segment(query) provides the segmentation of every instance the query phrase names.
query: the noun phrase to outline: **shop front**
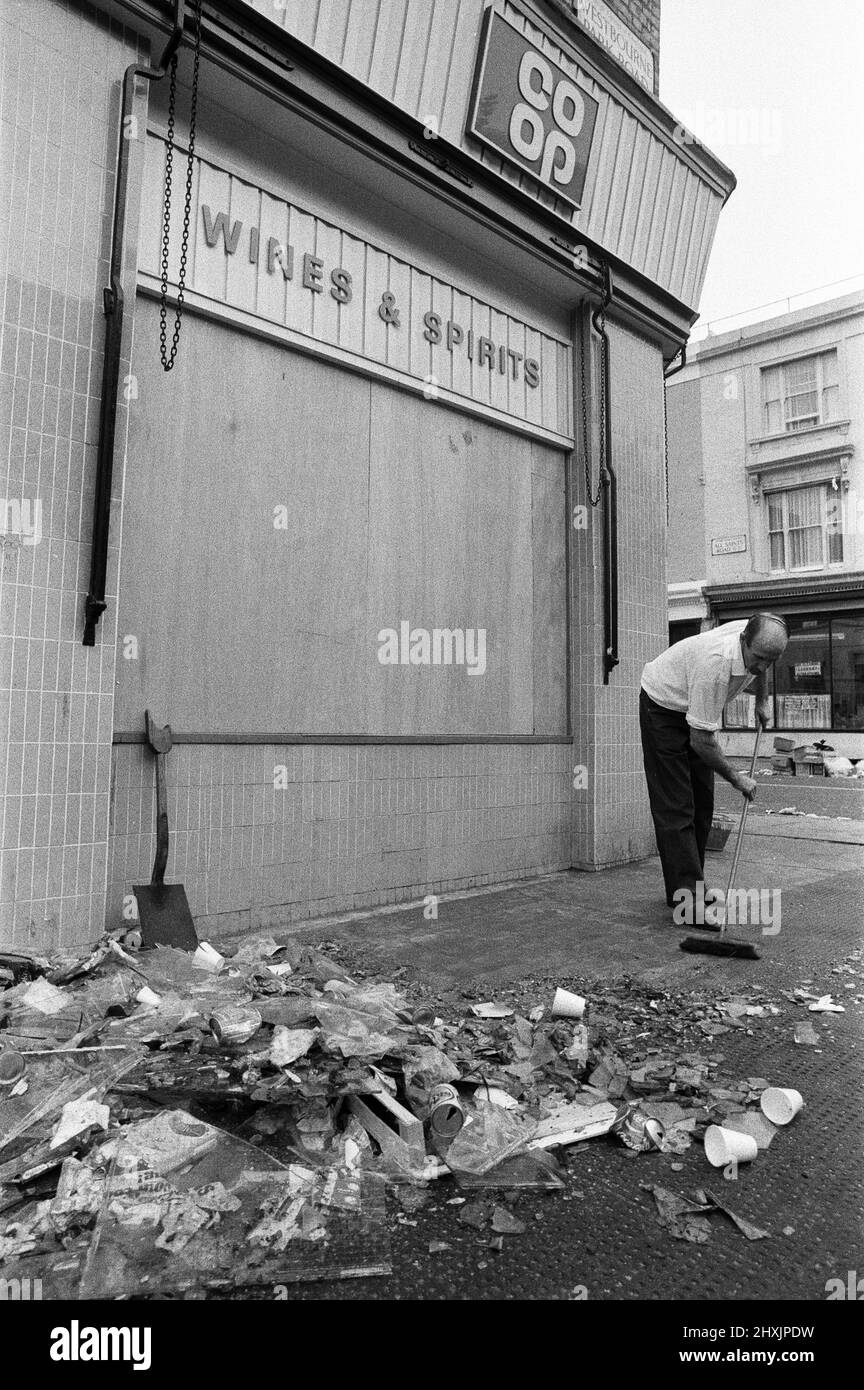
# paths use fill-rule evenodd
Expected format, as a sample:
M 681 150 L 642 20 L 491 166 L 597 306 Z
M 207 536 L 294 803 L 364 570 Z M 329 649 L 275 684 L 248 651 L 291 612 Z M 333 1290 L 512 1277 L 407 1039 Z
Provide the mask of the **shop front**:
M 93 801 L 93 836 L 106 835 L 108 924 L 135 916 L 134 886 L 148 880 L 155 842 L 154 757 L 144 737 L 144 710 L 174 731 L 167 767 L 171 848 L 167 878 L 185 884 L 199 932 L 229 931 L 411 899 L 433 914 L 439 894 L 566 868 L 597 869 L 653 852 L 633 715 L 643 663 L 666 643 L 663 373 L 692 323 L 717 217 L 734 180 L 705 149 L 675 144 L 675 117 L 560 4 L 452 1 L 431 30 L 412 5 L 390 6 L 383 28 L 359 23 L 360 6 L 333 6 L 313 24 L 308 6 L 204 5 L 197 76 L 192 57 L 198 7 L 188 4 L 177 86 L 140 76 L 131 86 L 120 264 L 125 313 L 106 535 L 107 585 L 88 594 L 84 660 L 108 647 L 110 788 Z M 161 6 L 113 4 L 156 60 L 171 33 Z M 164 370 L 179 313 L 176 357 Z
M 838 576 L 825 580 L 814 580 L 795 586 L 765 583 L 749 595 L 744 585 L 737 595 L 732 588 L 706 588 L 705 595 L 717 620 L 725 622 L 748 616 L 755 609 L 780 613 L 787 625 L 790 641 L 772 673 L 770 688 L 773 704 L 773 728 L 779 733 L 801 734 L 801 741 L 810 741 L 810 735 L 829 743 L 838 752 L 855 759 L 864 756 L 864 592 L 859 575 Z M 731 732 L 755 727 L 753 698 L 743 695 L 730 702 L 724 718 L 725 728 Z

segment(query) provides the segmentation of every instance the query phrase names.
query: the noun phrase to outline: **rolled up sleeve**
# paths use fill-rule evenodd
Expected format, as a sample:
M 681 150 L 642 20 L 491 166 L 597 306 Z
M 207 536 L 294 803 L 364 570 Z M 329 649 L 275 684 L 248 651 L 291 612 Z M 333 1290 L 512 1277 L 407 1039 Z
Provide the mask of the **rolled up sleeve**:
M 729 682 L 730 664 L 721 656 L 713 654 L 704 660 L 695 662 L 688 681 L 688 705 L 686 720 L 691 727 L 710 732 L 716 732 L 721 726 L 723 709 Z

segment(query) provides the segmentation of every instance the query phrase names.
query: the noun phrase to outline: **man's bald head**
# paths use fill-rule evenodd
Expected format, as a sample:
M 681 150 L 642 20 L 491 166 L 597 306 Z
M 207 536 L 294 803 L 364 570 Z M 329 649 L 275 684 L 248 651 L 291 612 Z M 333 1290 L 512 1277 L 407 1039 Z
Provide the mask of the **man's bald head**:
M 778 615 L 760 612 L 751 616 L 742 634 L 742 642 L 758 663 L 771 664 L 781 656 L 788 642 L 788 631 L 784 620 Z

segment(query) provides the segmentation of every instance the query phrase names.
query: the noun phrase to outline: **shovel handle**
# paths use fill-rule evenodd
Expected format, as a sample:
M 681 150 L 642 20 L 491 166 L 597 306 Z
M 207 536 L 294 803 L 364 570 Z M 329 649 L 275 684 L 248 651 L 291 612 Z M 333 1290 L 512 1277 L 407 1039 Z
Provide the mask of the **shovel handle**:
M 750 804 L 750 799 L 745 797 L 740 819 L 734 853 L 726 893 L 727 900 L 734 886 L 743 839 L 747 815 Z M 756 735 L 748 776 L 753 777 L 758 756 L 759 743 L 761 735 L 761 728 L 757 720 Z
M 165 755 L 156 753 L 157 834 L 157 843 L 151 878 L 151 883 L 161 885 L 164 881 L 169 849 L 169 835 L 164 766 Z

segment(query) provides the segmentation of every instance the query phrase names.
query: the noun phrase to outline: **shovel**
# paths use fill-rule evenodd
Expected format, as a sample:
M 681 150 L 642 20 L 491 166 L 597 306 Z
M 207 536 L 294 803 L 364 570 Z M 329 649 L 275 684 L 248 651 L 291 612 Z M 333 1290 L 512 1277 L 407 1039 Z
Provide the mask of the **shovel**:
M 745 796 L 740 819 L 733 858 L 724 903 L 723 918 L 718 936 L 689 936 L 680 942 L 680 949 L 692 953 L 749 959 L 760 959 L 760 953 L 753 944 L 726 935 L 728 904 L 736 877 L 750 802 Z M 753 777 L 757 762 L 761 728 L 757 720 L 756 737 L 748 776 Z
M 197 949 L 198 941 L 184 886 L 179 884 L 165 885 L 164 878 L 169 849 L 169 834 L 164 760 L 173 745 L 170 724 L 158 729 L 146 710 L 145 721 L 147 740 L 156 755 L 157 843 L 150 884 L 133 888 L 138 905 L 143 947 L 148 948 L 165 945 L 191 951 Z

